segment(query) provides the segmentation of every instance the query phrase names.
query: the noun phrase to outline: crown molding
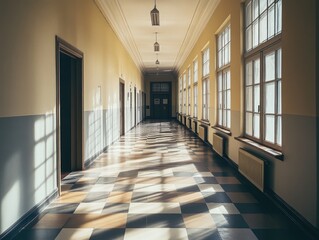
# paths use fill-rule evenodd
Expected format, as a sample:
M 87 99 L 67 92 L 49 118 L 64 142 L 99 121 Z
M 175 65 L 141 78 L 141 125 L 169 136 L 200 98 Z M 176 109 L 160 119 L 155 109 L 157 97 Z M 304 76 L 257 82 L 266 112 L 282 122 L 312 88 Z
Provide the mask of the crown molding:
M 133 37 L 122 10 L 120 5 L 117 0 L 109 0 L 105 1 L 101 0 L 94 0 L 97 6 L 115 33 L 126 49 L 138 68 L 142 71 L 146 68 L 143 63 L 142 58 L 135 43 L 135 41 Z
M 146 69 L 143 60 L 129 26 L 127 22 L 120 4 L 118 0 L 94 0 L 97 6 L 127 51 L 141 72 L 147 72 L 151 69 Z M 199 0 L 193 15 L 192 19 L 181 46 L 175 59 L 173 66 L 168 67 L 170 68 L 179 71 L 188 56 L 195 45 L 198 39 L 202 33 L 207 24 L 220 1 L 221 0 Z
M 211 17 L 214 12 L 220 1 L 221 0 L 210 1 L 212 0 L 200 0 L 194 13 L 193 18 L 184 40 L 179 52 L 176 58 L 175 65 L 176 68 L 178 72 L 179 72 L 183 64 L 198 40 L 204 29 L 208 23 Z

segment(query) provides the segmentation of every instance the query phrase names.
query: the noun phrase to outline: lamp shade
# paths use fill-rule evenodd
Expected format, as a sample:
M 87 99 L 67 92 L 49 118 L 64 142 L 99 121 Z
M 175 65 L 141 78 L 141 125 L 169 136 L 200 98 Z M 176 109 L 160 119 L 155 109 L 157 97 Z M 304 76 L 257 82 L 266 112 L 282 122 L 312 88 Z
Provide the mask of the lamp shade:
M 158 26 L 160 25 L 159 16 L 159 11 L 157 10 L 156 5 L 155 5 L 153 10 L 150 12 L 151 20 L 153 26 Z
M 155 42 L 154 45 L 154 51 L 156 52 L 160 51 L 160 46 L 158 42 Z

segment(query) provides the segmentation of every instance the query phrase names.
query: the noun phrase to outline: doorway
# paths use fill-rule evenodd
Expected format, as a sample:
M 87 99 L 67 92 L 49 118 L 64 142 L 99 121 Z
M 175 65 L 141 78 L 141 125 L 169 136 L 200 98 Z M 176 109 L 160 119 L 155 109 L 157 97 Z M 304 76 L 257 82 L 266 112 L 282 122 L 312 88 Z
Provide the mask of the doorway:
M 171 83 L 169 82 L 152 82 L 151 85 L 151 98 L 150 96 L 151 102 L 151 118 L 156 119 L 170 119 L 171 117 L 171 108 L 172 110 L 171 101 Z
M 58 186 L 60 192 L 61 190 L 61 179 L 72 171 L 78 170 L 82 170 L 83 166 L 82 156 L 83 136 L 82 138 L 83 120 L 83 80 L 82 76 L 83 64 L 83 53 L 56 36 L 56 60 L 57 78 L 56 87 L 57 121 L 57 152 Z
M 136 120 L 137 116 L 137 94 L 136 87 L 134 87 L 134 126 L 136 126 L 137 122 L 137 118 Z
M 121 79 L 119 87 L 120 91 L 119 93 L 120 109 L 120 136 L 123 136 L 125 133 L 125 86 L 124 81 L 123 83 Z

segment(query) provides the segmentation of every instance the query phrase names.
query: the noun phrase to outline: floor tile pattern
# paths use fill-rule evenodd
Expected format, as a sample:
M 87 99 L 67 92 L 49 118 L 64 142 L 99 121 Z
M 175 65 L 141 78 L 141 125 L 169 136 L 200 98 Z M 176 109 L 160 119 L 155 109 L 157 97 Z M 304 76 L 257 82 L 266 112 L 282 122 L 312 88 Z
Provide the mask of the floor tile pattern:
M 131 240 L 152 239 L 176 239 L 244 240 L 266 240 L 305 239 L 291 222 L 276 209 L 267 207 L 262 203 L 249 191 L 250 187 L 242 183 L 234 171 L 206 145 L 187 129 L 175 122 L 158 122 L 148 121 L 140 124 L 112 145 L 85 171 L 72 172 L 63 179 L 62 196 L 57 199 L 46 208 L 39 218 L 23 230 L 16 239 L 48 240 L 53 239 L 90 239 L 94 240 L 117 239 Z

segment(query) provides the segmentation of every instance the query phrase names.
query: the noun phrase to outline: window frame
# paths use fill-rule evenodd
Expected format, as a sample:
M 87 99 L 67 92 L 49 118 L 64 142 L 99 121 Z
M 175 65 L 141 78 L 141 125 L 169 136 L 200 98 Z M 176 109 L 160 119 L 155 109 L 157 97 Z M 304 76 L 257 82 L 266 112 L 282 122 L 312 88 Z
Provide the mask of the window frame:
M 210 93 L 210 50 L 209 46 L 206 46 L 202 52 L 202 120 L 208 122 L 209 122 L 209 113 Z
M 231 74 L 230 70 L 231 60 L 231 24 L 228 22 L 221 30 L 216 36 L 216 58 L 217 62 L 216 67 L 217 104 L 217 119 L 216 126 L 229 131 L 231 127 Z M 227 81 L 228 78 L 224 76 L 229 72 L 229 87 L 225 82 L 225 77 Z M 228 35 L 228 41 L 225 41 L 226 32 Z M 228 53 L 228 58 L 226 62 L 225 57 L 226 53 Z M 229 100 L 227 97 L 227 93 L 229 90 Z M 229 103 L 229 107 L 227 107 L 227 103 Z M 226 52 L 226 51 L 228 47 L 228 52 Z M 221 75 L 221 81 L 219 80 Z M 221 93 L 221 98 L 219 97 Z
M 187 71 L 188 73 L 188 90 L 187 105 L 188 108 L 187 113 L 190 117 L 191 113 L 191 67 L 189 66 Z
M 198 60 L 196 57 L 193 62 L 193 116 L 194 118 L 198 118 L 198 85 Z
M 278 35 L 281 35 L 282 31 L 282 0 L 266 0 L 266 8 L 260 12 L 260 0 L 246 0 L 244 4 L 244 11 L 243 9 L 244 15 L 244 45 L 245 53 L 248 53 L 252 51 L 257 50 L 258 52 L 258 48 L 263 48 L 269 44 L 267 43 L 273 39 L 276 39 Z M 260 39 L 260 32 L 261 26 L 260 28 L 261 23 L 260 19 L 265 16 L 262 15 L 266 15 L 266 38 L 262 42 Z M 274 29 L 273 35 L 268 36 L 269 26 L 269 10 L 273 7 L 274 9 L 273 15 L 274 20 L 273 25 Z M 258 43 L 254 47 L 254 24 L 256 24 L 258 33 Z M 255 18 L 254 7 L 254 2 L 258 2 L 258 14 Z M 250 47 L 247 47 L 248 39 L 247 32 L 250 32 Z M 250 5 L 250 15 L 248 18 L 246 12 L 248 5 Z M 281 10 L 279 15 L 277 15 L 277 10 Z M 278 22 L 278 17 L 280 17 L 280 25 Z M 267 2 L 271 2 L 270 4 Z M 280 7 L 280 9 L 277 8 Z
M 267 147 L 281 151 L 283 143 L 282 142 L 282 48 L 281 44 L 282 30 L 282 0 L 270 0 L 271 4 L 266 0 L 266 8 L 260 14 L 259 0 L 247 0 L 243 5 L 244 7 L 244 47 L 245 51 L 244 56 L 244 82 L 243 86 L 244 90 L 244 120 L 243 133 L 244 137 Z M 265 56 L 273 52 L 275 53 L 274 69 L 275 79 L 267 82 L 274 82 L 274 97 L 269 101 L 272 101 L 274 105 L 274 114 L 266 114 L 266 97 L 267 95 L 265 91 L 267 83 L 265 73 L 266 69 Z M 273 131 L 274 137 L 274 143 L 266 140 L 266 115 L 274 115 L 275 122 Z M 251 48 L 247 48 L 247 30 L 256 20 L 258 23 L 258 44 L 254 47 L 253 29 L 251 35 Z M 266 20 L 267 28 L 266 33 L 267 37 L 264 41 L 260 42 L 260 19 L 264 13 L 268 19 Z M 280 28 L 274 27 L 274 33 L 270 36 L 268 35 L 269 25 L 268 16 L 270 8 L 274 7 L 274 25 L 279 24 Z M 248 15 L 246 11 L 249 4 L 254 5 L 252 4 L 257 1 L 258 1 L 258 14 L 254 20 L 253 15 L 253 7 Z M 258 58 L 259 64 L 259 83 L 255 83 L 255 63 Z M 248 63 L 251 63 L 251 84 L 247 85 L 248 74 L 247 69 Z M 280 62 L 281 76 L 277 78 L 278 64 L 278 51 L 281 51 Z M 258 89 L 259 84 L 259 106 L 256 108 L 255 90 Z M 278 85 L 280 81 L 280 108 L 281 112 L 278 114 L 278 108 L 279 104 L 278 99 L 279 90 Z M 259 115 L 259 126 L 254 124 L 254 115 Z M 248 122 L 250 124 L 251 136 L 248 132 L 247 126 Z M 280 132 L 278 132 L 278 117 L 280 117 Z M 254 129 L 259 127 L 259 133 L 255 135 Z M 280 133 L 280 141 L 278 144 L 277 134 Z M 249 26 L 247 23 L 249 17 L 252 19 Z M 251 95 L 247 92 L 251 86 Z M 248 95 L 251 100 L 249 104 L 247 99 Z M 249 121 L 247 118 L 248 114 L 251 114 Z M 252 110 L 247 110 L 247 105 Z M 280 12 L 277 12 L 279 8 Z M 275 31 L 279 29 L 281 31 Z
M 279 114 L 278 110 L 278 85 L 280 81 L 281 87 L 281 97 L 282 95 L 282 72 L 281 74 L 281 78 L 277 77 L 278 71 L 278 51 L 281 51 L 281 71 L 282 69 L 282 50 L 281 43 L 277 41 L 277 44 L 273 44 L 259 52 L 254 54 L 248 58 L 245 59 L 245 63 L 244 96 L 245 101 L 244 110 L 244 135 L 245 137 L 261 144 L 277 150 L 282 150 L 282 96 L 280 101 L 281 103 L 281 110 Z M 259 59 L 259 105 L 258 112 L 254 111 L 254 92 L 252 93 L 253 95 L 251 103 L 252 105 L 252 111 L 248 111 L 247 110 L 247 100 L 246 79 L 247 71 L 246 67 L 247 63 Z M 273 114 L 267 114 L 265 109 L 266 107 L 266 97 L 265 88 L 266 90 L 265 71 L 266 68 L 265 63 L 265 57 L 274 52 L 275 54 L 275 70 L 275 79 L 267 82 L 269 83 L 273 82 L 275 83 L 274 92 L 275 90 L 274 103 L 275 109 Z M 259 136 L 257 137 L 254 136 L 254 122 L 252 122 L 252 135 L 247 134 L 247 118 L 245 113 L 250 112 L 253 114 L 259 113 Z M 266 140 L 266 123 L 265 115 L 274 115 L 275 119 L 274 130 L 274 143 L 270 142 Z M 279 145 L 277 139 L 278 130 L 277 127 L 278 122 L 277 118 L 280 117 L 281 119 L 281 140 Z M 254 70 L 252 70 L 252 75 L 254 75 Z M 251 86 L 256 86 L 253 83 Z
M 179 78 L 179 113 L 182 113 L 182 103 L 183 105 L 182 100 L 182 74 Z
M 186 83 L 187 78 L 186 73 L 186 71 L 184 71 L 183 76 L 183 106 L 182 113 L 186 115 L 187 108 L 186 103 L 187 105 L 187 101 L 186 88 L 187 88 Z

